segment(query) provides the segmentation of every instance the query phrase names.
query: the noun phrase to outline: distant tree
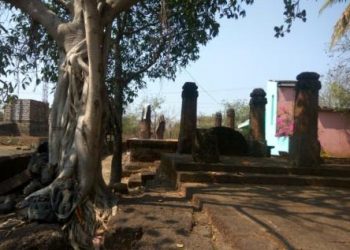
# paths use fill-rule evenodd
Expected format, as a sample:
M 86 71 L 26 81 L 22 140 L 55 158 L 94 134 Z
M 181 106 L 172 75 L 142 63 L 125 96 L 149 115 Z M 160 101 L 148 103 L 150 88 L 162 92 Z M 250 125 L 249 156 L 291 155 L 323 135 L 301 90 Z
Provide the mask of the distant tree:
M 239 99 L 231 102 L 225 101 L 223 101 L 223 104 L 225 108 L 225 114 L 227 109 L 233 108 L 235 112 L 235 122 L 237 127 L 240 123 L 241 123 L 249 119 L 249 110 L 250 110 L 248 101 L 243 99 Z
M 214 114 L 212 115 L 199 114 L 197 117 L 197 127 L 200 128 L 209 128 L 214 127 L 214 120 L 215 122 Z
M 342 40 L 335 45 L 330 51 L 330 56 L 335 58 L 335 64 L 330 68 L 323 81 L 323 85 L 320 94 L 320 105 L 323 106 L 338 109 L 350 108 L 350 39 L 348 36 L 344 36 Z

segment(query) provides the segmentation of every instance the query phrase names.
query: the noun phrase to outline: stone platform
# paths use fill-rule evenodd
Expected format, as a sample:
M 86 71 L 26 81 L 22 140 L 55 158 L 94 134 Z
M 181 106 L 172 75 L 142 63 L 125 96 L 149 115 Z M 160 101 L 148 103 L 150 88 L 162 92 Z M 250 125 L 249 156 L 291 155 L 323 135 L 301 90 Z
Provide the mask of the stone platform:
M 221 183 L 244 184 L 282 185 L 301 186 L 324 186 L 343 187 L 350 188 L 350 164 L 323 164 L 319 167 L 292 167 L 286 159 L 280 158 L 265 158 L 243 157 L 221 157 L 219 163 L 211 164 L 193 162 L 191 155 L 165 154 L 162 157 L 159 172 L 158 174 L 171 180 L 174 186 L 180 187 L 182 183 Z
M 168 140 L 148 139 L 139 139 L 136 138 L 132 139 L 127 139 L 127 147 L 130 152 L 130 160 L 136 162 L 150 162 L 160 160 L 161 154 L 166 153 L 175 153 L 177 148 L 177 144 L 178 144 L 177 140 L 173 140 L 167 139 Z
M 0 178 L 0 195 L 6 194 L 8 192 L 23 185 L 28 182 L 30 178 L 29 174 L 25 171 L 30 159 L 35 149 L 27 148 L 24 151 L 21 147 L 13 146 L 8 146 L 0 145 L 0 169 L 1 173 Z
M 257 185 L 190 184 L 183 184 L 182 189 L 188 197 L 192 197 L 193 204 L 207 215 L 215 238 L 216 249 L 250 249 L 313 249 L 317 250 L 340 249 L 350 249 L 349 229 L 350 225 L 350 189 L 318 187 L 271 186 Z

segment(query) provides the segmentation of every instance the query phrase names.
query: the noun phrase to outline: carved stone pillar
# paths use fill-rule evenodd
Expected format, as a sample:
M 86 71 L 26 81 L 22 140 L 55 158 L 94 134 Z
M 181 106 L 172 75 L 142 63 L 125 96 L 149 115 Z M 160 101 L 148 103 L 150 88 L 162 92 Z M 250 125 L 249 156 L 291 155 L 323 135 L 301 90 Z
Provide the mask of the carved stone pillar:
M 320 162 L 320 144 L 318 140 L 318 104 L 319 90 L 321 89 L 321 85 L 318 74 L 313 72 L 303 72 L 297 76 L 296 91 L 294 110 L 294 132 L 290 139 L 290 154 L 293 165 L 301 167 L 307 167 L 318 166 Z
M 217 112 L 215 115 L 215 127 L 221 127 L 222 125 L 222 116 L 221 112 Z
M 267 102 L 266 95 L 265 91 L 264 90 L 260 88 L 255 88 L 250 95 L 251 99 L 249 105 L 250 103 L 250 131 L 251 139 L 257 141 L 264 143 L 265 143 L 266 139 L 265 138 L 265 107 Z
M 151 105 L 147 105 L 146 110 L 146 112 L 143 108 L 142 115 L 140 123 L 140 133 L 139 137 L 142 139 L 150 139 L 151 137 Z
M 227 109 L 226 114 L 226 126 L 230 128 L 235 129 L 235 112 L 233 108 L 229 108 L 231 109 Z
M 197 89 L 198 89 L 197 85 L 193 82 L 187 82 L 183 85 L 182 98 L 181 118 L 180 125 L 180 129 L 178 143 L 177 153 L 184 154 L 190 154 L 192 151 L 192 147 L 196 129 L 197 119 L 197 103 L 198 93 Z
M 250 95 L 251 96 L 250 105 L 250 113 L 249 117 L 250 121 L 250 137 L 249 141 L 250 147 L 250 155 L 257 157 L 263 157 L 267 156 L 267 149 L 265 135 L 265 107 L 267 102 L 265 90 L 258 88 L 254 89 Z
M 165 122 L 166 124 L 165 120 L 164 115 L 161 115 L 158 122 L 158 125 L 156 129 L 156 139 L 164 139 L 165 127 Z

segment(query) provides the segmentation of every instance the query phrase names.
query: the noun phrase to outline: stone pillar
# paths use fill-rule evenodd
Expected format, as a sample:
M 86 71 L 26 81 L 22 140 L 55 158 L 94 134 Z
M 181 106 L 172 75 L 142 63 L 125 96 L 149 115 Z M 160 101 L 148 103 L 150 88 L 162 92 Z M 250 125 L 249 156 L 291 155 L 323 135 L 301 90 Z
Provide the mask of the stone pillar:
M 255 88 L 250 95 L 251 99 L 249 104 L 250 106 L 250 131 L 251 139 L 257 141 L 264 143 L 265 143 L 266 139 L 265 138 L 265 106 L 267 102 L 266 95 L 265 91 L 264 90 L 260 88 Z
M 221 112 L 217 112 L 215 115 L 215 127 L 221 127 L 222 125 L 222 116 Z
M 235 112 L 233 108 L 229 108 L 231 109 L 227 109 L 226 114 L 226 126 L 230 128 L 235 129 Z
M 158 125 L 156 129 L 156 139 L 164 139 L 165 127 L 165 120 L 164 115 L 160 115 L 159 122 L 158 120 Z
M 318 104 L 319 90 L 321 89 L 321 85 L 318 74 L 313 72 L 303 72 L 297 76 L 296 91 L 294 110 L 294 129 L 293 134 L 290 139 L 290 154 L 293 165 L 301 167 L 307 167 L 318 166 L 320 162 L 320 144 L 318 140 Z
M 197 89 L 198 89 L 197 85 L 193 82 L 187 82 L 183 85 L 182 98 L 181 118 L 180 125 L 180 129 L 178 143 L 177 153 L 184 154 L 190 154 L 192 151 L 192 147 L 196 129 L 197 117 L 197 103 L 198 93 Z
M 250 121 L 250 136 L 249 143 L 250 147 L 249 152 L 250 150 L 250 155 L 257 157 L 264 157 L 268 155 L 266 142 L 265 135 L 265 107 L 267 102 L 265 90 L 258 88 L 254 89 L 250 95 L 251 99 L 249 104 L 250 106 L 250 113 L 249 117 Z
M 151 105 L 147 105 L 146 110 L 146 112 L 143 108 L 142 115 L 140 123 L 140 136 L 138 136 L 142 139 L 150 139 L 151 135 Z

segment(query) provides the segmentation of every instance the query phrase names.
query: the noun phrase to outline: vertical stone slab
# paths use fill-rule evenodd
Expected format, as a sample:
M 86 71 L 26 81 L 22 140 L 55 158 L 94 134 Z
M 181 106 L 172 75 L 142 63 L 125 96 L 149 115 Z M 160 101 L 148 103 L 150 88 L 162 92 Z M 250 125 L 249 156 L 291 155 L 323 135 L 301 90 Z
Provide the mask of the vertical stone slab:
M 233 108 L 229 108 L 231 109 L 227 109 L 226 114 L 226 126 L 230 128 L 235 129 L 235 112 Z
M 159 122 L 158 120 L 158 125 L 156 129 L 156 139 L 164 139 L 165 127 L 166 124 L 165 120 L 164 115 L 160 115 Z
M 250 117 L 249 115 L 250 123 L 250 137 L 249 141 L 250 147 L 250 155 L 257 157 L 264 157 L 268 155 L 267 147 L 266 143 L 265 134 L 265 107 L 267 102 L 266 95 L 265 91 L 260 88 L 255 88 L 250 95 L 251 99 L 249 105 L 250 103 Z
M 197 103 L 198 93 L 197 89 L 198 89 L 197 85 L 193 82 L 187 82 L 183 85 L 182 98 L 181 118 L 180 125 L 180 129 L 178 143 L 177 153 L 184 154 L 190 154 L 192 151 L 192 147 L 196 129 L 197 119 Z
M 265 143 L 266 139 L 265 138 L 265 107 L 267 103 L 266 94 L 264 90 L 260 88 L 255 88 L 250 95 L 251 99 L 249 104 L 250 106 L 250 131 L 251 139 L 255 141 L 259 141 L 260 142 Z
M 318 104 L 319 90 L 321 89 L 321 85 L 318 74 L 313 72 L 303 72 L 297 76 L 296 93 L 294 111 L 294 130 L 293 135 L 290 139 L 290 152 L 291 160 L 295 166 L 302 167 L 307 167 L 318 166 L 320 162 L 320 144 L 318 140 Z
M 142 139 L 150 139 L 151 137 L 151 105 L 147 105 L 146 110 L 146 112 L 143 108 L 142 115 L 140 123 L 140 133 L 139 137 Z
M 222 116 L 221 112 L 217 112 L 215 115 L 215 127 L 221 127 L 222 125 Z

